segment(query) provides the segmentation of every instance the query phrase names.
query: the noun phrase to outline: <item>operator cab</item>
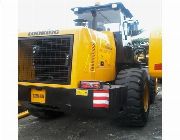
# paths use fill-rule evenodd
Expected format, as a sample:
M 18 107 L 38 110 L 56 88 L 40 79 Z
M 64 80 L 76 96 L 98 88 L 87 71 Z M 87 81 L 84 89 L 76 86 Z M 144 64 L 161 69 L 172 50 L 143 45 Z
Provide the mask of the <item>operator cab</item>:
M 124 39 L 127 40 L 128 38 L 128 36 L 133 36 L 138 34 L 138 26 L 139 22 L 137 20 L 133 20 L 132 18 L 133 16 L 128 9 L 125 8 L 123 4 L 119 2 L 120 3 L 113 3 L 104 5 L 100 5 L 99 3 L 94 6 L 86 7 L 79 7 L 73 8 L 71 9 L 77 17 L 78 18 L 74 20 L 76 26 L 82 26 L 86 27 L 99 31 L 105 31 L 122 32 L 124 36 Z
M 116 60 L 118 65 L 122 67 L 121 65 L 132 64 L 134 64 L 135 60 L 134 59 L 134 55 L 132 41 L 132 36 L 139 35 L 137 34 L 141 33 L 139 29 L 138 28 L 139 23 L 138 20 L 134 20 L 132 15 L 129 10 L 125 8 L 123 4 L 120 2 L 116 3 L 112 3 L 103 5 L 97 4 L 93 6 L 85 7 L 76 7 L 71 9 L 77 17 L 78 18 L 74 20 L 76 26 L 83 26 L 98 31 L 109 31 L 113 32 L 116 46 L 116 56 L 117 56 Z M 116 70 L 119 71 L 119 69 Z

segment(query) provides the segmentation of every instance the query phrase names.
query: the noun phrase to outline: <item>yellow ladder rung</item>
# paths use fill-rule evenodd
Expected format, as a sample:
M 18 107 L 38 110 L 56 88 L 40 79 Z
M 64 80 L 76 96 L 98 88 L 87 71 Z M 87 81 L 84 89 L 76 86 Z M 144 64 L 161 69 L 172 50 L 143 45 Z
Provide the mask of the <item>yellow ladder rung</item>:
M 25 111 L 18 114 L 18 119 L 24 118 L 25 117 L 29 115 L 29 114 L 28 110 Z

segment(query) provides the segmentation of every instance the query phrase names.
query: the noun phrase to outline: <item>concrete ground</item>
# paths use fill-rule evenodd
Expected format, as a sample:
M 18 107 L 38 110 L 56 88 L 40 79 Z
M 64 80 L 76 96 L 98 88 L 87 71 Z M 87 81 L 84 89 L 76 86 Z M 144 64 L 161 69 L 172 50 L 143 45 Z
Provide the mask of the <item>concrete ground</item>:
M 51 120 L 41 120 L 35 117 L 31 116 L 24 118 L 19 120 L 18 124 L 19 130 L 19 140 L 161 140 L 162 138 L 162 102 L 161 87 L 160 91 L 156 97 L 155 103 L 151 107 L 149 116 L 149 120 L 146 126 L 141 128 L 133 127 L 124 127 L 117 124 L 115 120 L 111 120 L 106 118 L 97 118 L 87 117 L 76 115 L 66 115 L 62 117 Z

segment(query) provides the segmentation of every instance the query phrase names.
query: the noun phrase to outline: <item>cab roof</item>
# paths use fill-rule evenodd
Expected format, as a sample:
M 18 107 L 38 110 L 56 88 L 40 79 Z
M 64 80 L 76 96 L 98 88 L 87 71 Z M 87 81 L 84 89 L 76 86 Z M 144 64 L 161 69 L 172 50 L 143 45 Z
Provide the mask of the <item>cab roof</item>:
M 96 20 L 101 22 L 108 23 L 120 23 L 121 21 L 120 16 L 120 12 L 122 12 L 126 17 L 127 18 L 132 18 L 133 16 L 129 10 L 125 8 L 123 4 L 120 2 L 116 3 L 112 3 L 103 5 L 98 5 L 86 7 L 76 7 L 71 9 L 74 13 L 74 14 L 78 16 L 79 19 L 84 19 L 90 21 L 92 20 L 92 16 L 91 13 L 92 11 L 96 11 L 97 12 L 97 16 Z

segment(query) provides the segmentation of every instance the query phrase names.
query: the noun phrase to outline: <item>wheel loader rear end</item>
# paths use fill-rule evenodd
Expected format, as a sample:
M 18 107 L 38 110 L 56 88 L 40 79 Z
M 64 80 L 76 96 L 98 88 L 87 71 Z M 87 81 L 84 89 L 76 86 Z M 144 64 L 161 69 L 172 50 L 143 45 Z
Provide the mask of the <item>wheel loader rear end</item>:
M 19 66 L 19 83 L 18 81 L 19 89 L 18 91 L 19 99 L 24 106 L 26 106 L 31 114 L 40 118 L 47 118 L 59 115 L 68 112 L 90 113 L 96 115 L 109 116 L 115 118 L 119 118 L 125 125 L 144 126 L 148 119 L 148 115 L 150 107 L 150 90 L 149 77 L 147 72 L 140 63 L 138 63 L 134 56 L 134 50 L 130 37 L 139 33 L 137 21 L 132 21 L 128 23 L 128 19 L 133 17 L 128 9 L 126 9 L 122 3 L 111 3 L 113 4 L 102 5 L 98 5 L 87 7 L 77 7 L 72 9 L 73 11 L 79 18 L 74 22 L 79 26 L 72 29 L 23 33 L 19 33 Z M 106 28 L 105 25 L 115 23 L 120 27 L 118 31 L 113 32 Z

